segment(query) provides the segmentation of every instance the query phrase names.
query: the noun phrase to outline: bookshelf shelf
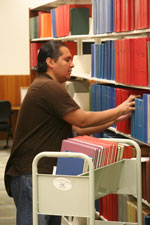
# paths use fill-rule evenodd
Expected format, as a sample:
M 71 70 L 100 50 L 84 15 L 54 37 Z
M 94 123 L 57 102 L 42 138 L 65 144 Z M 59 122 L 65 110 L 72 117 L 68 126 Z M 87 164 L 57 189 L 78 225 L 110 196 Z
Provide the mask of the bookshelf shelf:
M 30 40 L 33 42 L 38 41 L 47 41 L 52 39 L 53 40 L 73 40 L 80 39 L 85 40 L 87 39 L 92 41 L 96 39 L 101 40 L 106 39 L 104 40 L 108 39 L 107 40 L 126 37 L 131 37 L 129 38 L 137 36 L 140 37 L 145 36 L 143 37 L 148 36 L 150 36 L 150 29 L 143 29 L 139 30 L 126 32 L 117 32 L 101 34 L 91 35 L 93 34 L 85 35 L 75 35 L 60 37 L 56 38 L 52 37 L 44 38 L 38 38 Z
M 120 83 L 113 80 L 102 79 L 91 77 L 91 74 L 83 74 L 77 73 L 79 74 L 73 74 L 70 76 L 74 78 L 78 78 L 85 79 L 91 81 L 95 81 L 96 83 L 105 84 L 112 84 L 117 86 L 128 87 L 136 89 L 139 89 L 150 90 L 150 87 L 148 86 L 143 86 L 129 85 Z
M 45 11 L 43 10 L 48 10 L 52 8 L 57 7 L 60 5 L 69 4 L 85 4 L 85 0 L 43 0 L 41 1 L 42 0 L 38 1 L 36 5 L 30 9 L 33 10 L 37 10 L 37 11 L 41 10 Z M 86 4 L 91 4 L 92 2 L 92 0 L 86 0 Z
M 150 147 L 150 142 L 149 144 L 141 141 L 133 137 L 129 134 L 127 134 L 117 131 L 117 129 L 112 127 L 111 127 L 107 129 L 111 131 L 112 131 L 117 134 L 119 134 L 125 137 L 133 140 L 134 141 L 135 141 L 140 144 Z

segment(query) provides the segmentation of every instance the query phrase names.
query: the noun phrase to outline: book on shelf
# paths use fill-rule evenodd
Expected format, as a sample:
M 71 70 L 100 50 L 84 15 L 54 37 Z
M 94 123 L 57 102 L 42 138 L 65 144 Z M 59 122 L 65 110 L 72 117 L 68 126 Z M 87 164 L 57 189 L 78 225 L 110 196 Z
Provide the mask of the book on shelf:
M 114 31 L 116 32 L 120 32 L 121 30 L 121 0 L 114 0 L 114 16 L 115 14 L 114 18 L 115 24 Z
M 93 3 L 93 10 L 94 18 L 93 22 L 94 26 L 93 33 L 96 34 L 107 33 L 115 31 L 116 32 L 122 32 L 136 30 L 148 28 L 150 27 L 149 8 L 149 1 L 147 0 L 122 0 L 124 1 L 118 0 L 94 0 Z
M 116 79 L 115 78 L 115 42 L 112 40 L 108 41 L 107 41 L 100 44 L 92 44 L 92 77 L 103 79 L 112 80 Z
M 50 10 L 51 15 L 52 27 L 52 36 L 56 38 L 57 36 L 56 22 L 56 19 L 55 8 L 54 8 Z
M 40 48 L 43 44 L 43 42 L 32 42 L 34 43 L 30 43 L 30 64 L 31 68 L 38 66 L 37 65 L 37 60 L 38 52 Z
M 95 34 L 99 34 L 113 32 L 114 30 L 114 0 L 94 0 L 93 3 L 93 16 L 94 14 L 93 25 L 94 25 L 93 32 Z
M 50 12 L 44 12 L 46 13 L 42 13 L 41 16 L 41 22 L 40 26 L 41 24 L 40 31 L 40 38 L 52 37 L 52 27 L 51 16 Z
M 76 35 L 89 34 L 89 8 L 71 8 L 70 15 L 70 34 L 72 35 Z
M 33 16 L 35 17 L 31 17 L 30 20 L 30 38 L 31 40 L 35 38 L 38 38 L 39 36 L 39 17 L 37 16 Z

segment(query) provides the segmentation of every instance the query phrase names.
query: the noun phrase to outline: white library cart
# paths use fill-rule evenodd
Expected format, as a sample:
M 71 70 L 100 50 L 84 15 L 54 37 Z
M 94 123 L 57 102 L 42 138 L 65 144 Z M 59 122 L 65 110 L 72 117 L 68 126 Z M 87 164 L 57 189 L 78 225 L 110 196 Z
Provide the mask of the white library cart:
M 120 143 L 128 144 L 135 147 L 136 151 L 136 159 L 130 159 L 122 160 L 117 162 L 95 170 L 93 164 L 92 159 L 86 155 L 82 153 L 60 152 L 44 152 L 40 153 L 34 158 L 32 170 L 33 174 L 33 225 L 38 225 L 38 215 L 41 214 L 54 215 L 58 215 L 72 217 L 83 217 L 87 218 L 87 224 L 90 225 L 136 225 L 134 224 L 142 225 L 142 202 L 141 179 L 141 150 L 139 146 L 135 141 L 128 139 L 113 139 L 109 138 L 108 140 Z M 95 220 L 95 200 L 110 193 L 125 194 L 137 196 L 137 209 L 138 207 L 137 215 L 138 223 L 110 221 Z M 83 174 L 76 176 L 57 175 L 47 174 L 39 174 L 37 169 L 38 161 L 44 157 L 74 157 L 81 158 L 88 161 L 89 169 L 89 173 Z

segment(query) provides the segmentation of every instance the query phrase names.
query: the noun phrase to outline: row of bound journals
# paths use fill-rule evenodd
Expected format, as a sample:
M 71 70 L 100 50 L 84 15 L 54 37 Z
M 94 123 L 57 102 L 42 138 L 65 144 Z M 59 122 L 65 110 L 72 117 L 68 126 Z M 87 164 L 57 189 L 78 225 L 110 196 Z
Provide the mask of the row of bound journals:
M 123 194 L 124 195 L 118 194 L 120 195 L 114 194 L 109 194 L 109 195 L 102 197 L 99 201 L 99 207 L 100 215 L 102 216 L 109 221 L 113 221 L 128 222 L 137 223 L 137 203 L 136 199 L 132 196 Z M 149 225 L 150 223 L 150 208 L 144 204 L 142 204 L 142 225 Z
M 73 138 L 69 138 L 62 141 L 61 151 L 78 152 L 83 153 L 87 155 L 92 158 L 94 165 L 94 169 L 99 168 L 115 162 L 121 160 L 121 159 L 130 158 L 135 155 L 135 150 L 132 146 L 118 144 L 117 142 L 112 142 L 85 135 L 86 136 L 78 136 Z M 84 172 L 88 172 L 87 161 L 86 163 L 83 159 L 73 158 L 58 158 L 57 167 L 57 174 L 70 175 L 78 175 Z
M 63 5 L 56 8 L 51 9 L 50 12 L 39 11 L 37 15 L 30 18 L 30 36 L 31 40 L 35 38 L 57 37 L 60 37 L 72 35 L 76 35 L 89 34 L 89 28 L 90 18 L 92 15 L 92 8 L 91 4 L 66 4 L 68 5 Z
M 91 76 L 102 79 L 113 80 L 117 82 L 130 85 L 143 86 L 150 86 L 150 64 L 149 66 L 150 58 L 150 37 L 141 37 L 139 38 L 129 38 L 102 42 L 101 44 L 92 44 L 92 72 Z
M 108 33 L 111 32 L 120 32 L 129 31 L 148 28 L 150 27 L 149 4 L 149 0 L 93 0 L 93 22 L 94 34 Z
M 127 99 L 130 95 L 140 95 L 140 98 L 136 98 L 135 101 L 135 111 L 133 111 L 132 116 L 126 120 L 118 122 L 117 122 L 115 126 L 118 131 L 123 133 L 126 134 L 131 134 L 131 136 L 145 143 L 150 143 L 150 130 L 149 126 L 150 114 L 150 91 L 148 90 L 135 89 L 127 88 L 116 88 L 111 86 L 95 84 L 92 84 L 91 91 L 91 110 L 94 111 L 101 111 L 116 107 L 117 106 Z

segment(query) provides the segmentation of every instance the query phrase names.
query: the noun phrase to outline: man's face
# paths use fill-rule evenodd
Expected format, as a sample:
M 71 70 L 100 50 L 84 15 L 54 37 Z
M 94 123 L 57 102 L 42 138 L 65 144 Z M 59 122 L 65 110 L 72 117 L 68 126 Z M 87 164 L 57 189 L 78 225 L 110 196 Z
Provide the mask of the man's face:
M 68 48 L 64 46 L 60 47 L 60 52 L 61 50 L 62 54 L 54 64 L 53 69 L 53 73 L 56 78 L 60 83 L 64 83 L 66 81 L 70 79 L 70 77 L 71 71 L 74 66 L 72 60 L 72 56 Z

